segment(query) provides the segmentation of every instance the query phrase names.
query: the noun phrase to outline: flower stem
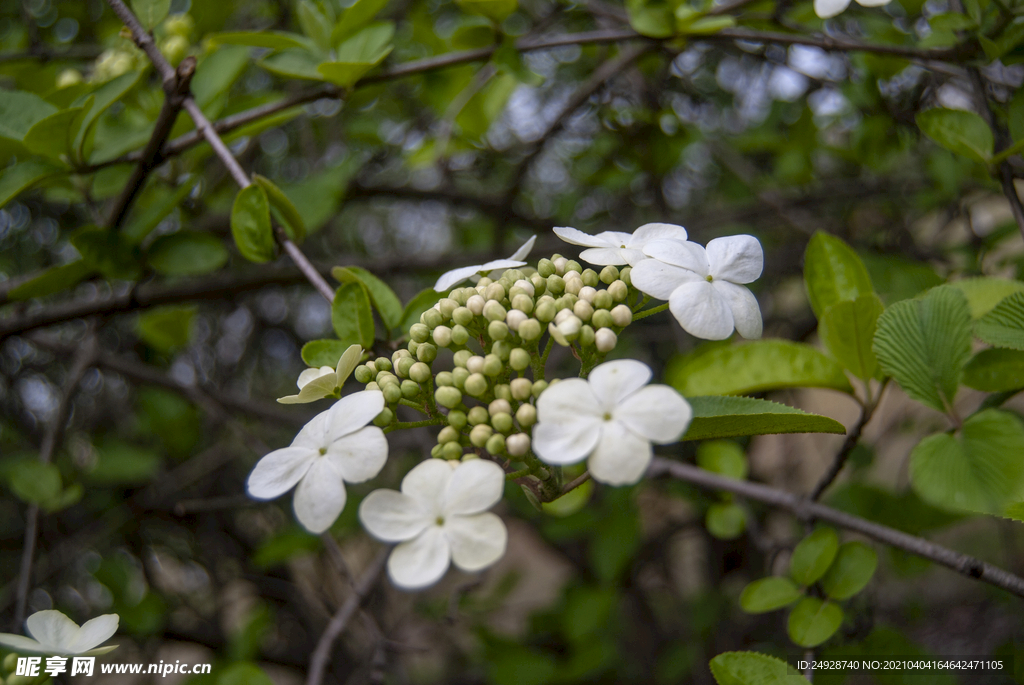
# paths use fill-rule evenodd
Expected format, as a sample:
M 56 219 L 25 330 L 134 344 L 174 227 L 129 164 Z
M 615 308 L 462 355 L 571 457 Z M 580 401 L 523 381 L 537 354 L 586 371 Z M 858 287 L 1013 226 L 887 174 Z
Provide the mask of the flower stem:
M 587 482 L 591 477 L 589 471 L 585 471 L 585 472 L 564 486 L 561 493 L 563 495 L 568 493 Z
M 666 310 L 670 305 L 666 302 L 666 303 L 634 314 L 632 318 L 636 321 Z
M 554 339 L 549 336 L 548 341 L 541 356 L 538 368 L 539 372 L 539 378 L 535 372 L 535 380 L 545 380 L 544 371 L 546 364 L 554 343 Z
M 526 468 L 518 471 L 511 472 L 506 474 L 506 480 L 513 481 L 531 474 L 531 468 Z
M 634 313 L 641 309 L 651 300 L 651 296 L 644 295 L 642 299 L 633 309 Z
M 399 404 L 413 408 L 422 413 L 429 415 L 429 413 L 423 405 L 404 398 L 399 399 Z
M 436 418 L 419 421 L 411 422 L 397 422 L 383 429 L 384 433 L 388 433 L 395 430 L 413 428 L 436 425 L 440 425 L 445 423 L 444 418 Z

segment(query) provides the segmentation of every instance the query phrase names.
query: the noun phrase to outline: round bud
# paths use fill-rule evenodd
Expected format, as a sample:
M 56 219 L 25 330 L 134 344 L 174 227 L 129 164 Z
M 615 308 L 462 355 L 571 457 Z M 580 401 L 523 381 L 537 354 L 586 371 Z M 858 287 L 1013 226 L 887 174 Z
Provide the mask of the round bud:
M 457 388 L 451 387 L 440 387 L 435 392 L 435 399 L 439 405 L 450 409 L 459 405 L 462 400 L 462 394 Z
M 505 443 L 507 453 L 512 456 L 524 456 L 530 449 L 530 437 L 524 433 L 518 433 L 507 437 Z
M 547 284 L 546 278 L 537 273 L 535 273 L 530 276 L 529 281 L 534 286 L 534 296 L 541 295 L 545 292 Z
M 628 326 L 632 320 L 632 313 L 629 307 L 624 304 L 619 304 L 610 311 L 614 325 L 621 327 Z
M 496 384 L 493 391 L 496 398 L 510 402 L 512 398 L 509 384 Z
M 395 419 L 395 414 L 391 409 L 385 408 L 373 420 L 374 425 L 382 428 L 391 424 Z
M 443 323 L 443 319 L 441 313 L 436 309 L 430 308 L 423 313 L 420 320 L 431 329 L 435 328 Z
M 512 396 L 515 400 L 522 402 L 528 400 L 531 394 L 532 388 L 532 383 L 529 379 L 523 378 L 515 378 L 510 383 L 510 388 Z
M 490 454 L 495 455 L 502 454 L 505 450 L 505 437 L 500 434 L 494 434 L 486 441 L 485 448 Z
M 566 293 L 556 302 L 560 309 L 572 308 L 578 300 L 578 297 L 575 295 L 570 293 Z
M 504 412 L 500 412 L 493 415 L 491 419 L 491 424 L 495 431 L 502 433 L 507 433 L 511 431 L 513 427 L 513 420 L 511 414 Z
M 460 305 L 456 300 L 449 298 L 442 298 L 438 303 L 439 311 L 445 319 L 450 319 L 455 311 Z
M 534 405 L 528 403 L 524 403 L 519 408 L 516 413 L 515 417 L 518 423 L 524 428 L 531 426 L 536 423 L 537 415 L 536 409 Z
M 451 461 L 457 460 L 461 458 L 463 453 L 463 448 L 458 442 L 448 442 L 442 447 L 441 454 L 443 459 Z
M 455 345 L 465 345 L 469 338 L 469 332 L 464 326 L 457 324 L 452 327 L 451 343 Z
M 484 357 L 477 355 L 473 355 L 466 360 L 465 367 L 471 373 L 483 373 Z
M 388 384 L 382 390 L 386 403 L 391 404 L 397 403 L 403 396 L 401 388 L 398 384 Z
M 429 363 L 435 359 L 437 354 L 437 349 L 434 345 L 427 343 L 421 343 L 417 349 L 416 354 L 418 360 L 422 362 Z
M 595 342 L 598 352 L 605 353 L 612 351 L 616 347 L 617 341 L 617 336 L 611 329 L 604 327 L 597 330 L 595 337 Z
M 560 256 L 553 258 L 552 262 L 555 270 L 555 274 L 560 276 L 564 274 L 566 270 L 566 265 L 568 264 L 568 260 L 565 258 Z
M 542 392 L 549 386 L 548 382 L 544 380 L 538 380 L 533 383 L 532 394 L 535 398 L 539 397 Z
M 631 286 L 631 267 L 624 267 L 620 272 L 619 279 L 623 281 L 626 286 Z
M 503 321 L 496 320 L 489 322 L 487 330 L 488 336 L 494 341 L 503 340 L 509 336 L 509 326 Z
M 557 313 L 558 309 L 556 303 L 552 298 L 545 296 L 538 302 L 535 313 L 536 318 L 542 322 L 547 323 L 551 321 Z
M 464 389 L 466 380 L 471 374 L 465 367 L 457 367 L 451 371 L 455 388 Z
M 477 447 L 485 447 L 487 440 L 493 435 L 493 430 L 491 426 L 485 423 L 481 423 L 473 427 L 470 433 L 470 442 Z
M 487 286 L 494 282 L 492 279 L 486 276 L 482 276 L 478 282 L 477 285 L 478 292 L 482 292 Z
M 594 313 L 594 307 L 587 301 L 583 299 L 577 301 L 572 310 L 575 316 L 584 321 L 589 321 Z
M 430 329 L 423 323 L 415 323 L 410 328 L 410 336 L 413 341 L 419 343 L 426 342 L 430 336 Z
M 467 416 L 463 411 L 453 410 L 448 413 L 447 418 L 449 425 L 456 430 L 461 430 L 467 423 Z
M 532 298 L 535 294 L 535 288 L 532 282 L 524 279 L 520 279 L 514 283 L 513 288 L 521 288 L 523 292 Z
M 523 294 L 517 294 L 512 301 L 512 307 L 529 315 L 533 311 L 534 305 L 534 301 L 531 295 Z
M 356 381 L 361 384 L 365 384 L 368 383 L 375 378 L 375 373 L 365 366 L 360 364 L 354 371 L 354 377 Z
M 459 350 L 453 354 L 455 366 L 465 368 L 468 359 L 473 356 L 471 350 Z
M 466 307 L 470 310 L 473 315 L 480 315 L 483 311 L 486 301 L 484 297 L 478 294 L 468 297 L 466 304 Z
M 621 302 L 625 300 L 628 294 L 628 285 L 622 280 L 616 280 L 606 290 L 615 302 Z
M 577 296 L 584 286 L 582 280 L 578 278 L 565 280 L 565 292 Z
M 459 438 L 459 432 L 451 426 L 446 426 L 438 433 L 437 441 L 442 444 L 452 442 L 457 442 Z
M 555 274 L 555 267 L 551 260 L 543 257 L 538 263 L 537 270 L 539 275 L 545 279 L 554 274 Z
M 190 15 L 181 13 L 182 14 L 173 14 L 167 17 L 163 23 L 163 27 L 168 33 L 184 37 L 188 37 L 194 27 L 194 23 Z
M 509 329 L 513 331 L 518 331 L 519 325 L 524 321 L 525 321 L 530 317 L 525 313 L 517 309 L 514 309 L 509 311 L 506 317 L 506 323 Z
M 519 268 L 513 268 L 505 271 L 502 278 L 507 278 L 513 283 L 520 280 L 525 280 L 526 276 L 524 272 Z M 525 267 L 528 269 L 531 267 Z
M 467 418 L 470 425 L 474 426 L 485 423 L 489 420 L 489 415 L 486 408 L 481 406 L 477 406 L 470 409 Z
M 392 371 L 393 367 L 391 360 L 385 357 L 380 357 L 375 360 L 374 364 L 375 368 L 379 371 Z
M 378 373 L 376 381 L 382 388 L 386 385 L 399 385 L 399 379 L 392 373 L 388 371 L 380 371 Z
M 606 290 L 598 290 L 590 303 L 597 309 L 611 309 L 614 305 L 615 302 L 611 294 Z
M 426 383 L 431 377 L 431 371 L 429 366 L 422 362 L 416 362 L 409 368 L 409 378 L 417 383 Z
M 483 314 L 486 319 L 490 321 L 499 321 L 504 320 L 507 312 L 503 306 L 498 302 L 493 300 L 487 302 L 483 310 Z
M 447 371 L 443 371 L 436 374 L 435 381 L 436 386 L 441 387 L 448 387 L 454 385 L 453 374 Z
M 190 45 L 188 40 L 184 37 L 179 35 L 172 35 L 160 42 L 159 48 L 169 63 L 173 66 L 177 66 L 186 55 Z
M 504 287 L 499 283 L 493 283 L 486 287 L 483 295 L 486 300 L 494 300 L 499 302 L 505 298 L 506 292 Z
M 570 309 L 561 309 L 555 317 L 554 322 L 556 326 L 559 325 L 569 318 L 574 316 L 574 312 Z
M 403 397 L 410 400 L 414 399 L 420 395 L 421 387 L 417 383 L 411 380 L 403 380 L 400 386 Z
M 453 312 L 452 318 L 455 323 L 465 326 L 469 325 L 472 321 L 474 316 L 473 312 L 465 306 L 456 308 Z
M 488 406 L 488 414 L 492 417 L 499 413 L 511 413 L 511 406 L 508 400 L 502 399 L 494 399 Z
M 465 305 L 466 298 L 468 297 L 465 293 L 465 289 L 461 288 L 456 288 L 450 292 L 448 297 L 453 300 L 457 304 L 457 308 Z
M 579 298 L 593 304 L 593 300 L 598 291 L 594 287 L 585 285 L 580 291 L 578 295 Z
M 595 343 L 595 333 L 593 328 L 589 325 L 583 325 L 580 330 L 579 335 L 579 341 L 582 346 L 587 347 L 592 347 Z
M 578 261 L 574 260 L 569 260 L 565 266 L 565 272 L 571 272 L 582 273 L 583 269 L 582 265 Z
M 588 268 L 582 272 L 582 278 L 585 286 L 596 287 L 600 281 L 598 273 L 592 269 Z
M 406 356 L 404 356 L 398 359 L 395 365 L 395 371 L 398 376 L 402 378 L 408 378 L 410 368 L 416 361 L 407 350 L 399 350 L 400 352 L 404 352 Z
M 443 459 L 443 445 L 439 444 L 435 444 L 432 448 L 430 453 L 432 458 L 439 459 Z
M 547 282 L 547 291 L 553 295 L 558 295 L 565 291 L 565 281 L 561 276 L 556 274 L 548 277 Z
M 410 340 L 407 346 L 409 352 L 414 356 L 419 345 L 416 341 Z
M 465 382 L 465 389 L 466 393 L 474 397 L 478 397 L 484 394 L 488 388 L 488 383 L 484 375 L 477 373 L 469 375 Z
M 484 375 L 493 377 L 499 375 L 502 371 L 504 366 L 501 359 L 498 355 L 492 353 L 485 356 L 484 359 L 484 363 L 482 371 Z
M 501 341 L 495 341 L 491 347 L 491 354 L 497 355 L 503 362 L 508 360 L 510 354 L 512 349 L 512 344 L 507 340 L 503 340 Z
M 520 324 L 519 327 L 518 333 L 524 341 L 533 341 L 539 338 L 543 330 L 540 323 L 537 319 L 529 319 Z
M 452 342 L 452 329 L 443 325 L 439 325 L 433 330 L 432 335 L 435 344 L 440 347 L 448 347 Z
M 516 348 L 511 351 L 509 359 L 509 363 L 512 369 L 516 371 L 522 371 L 529 367 L 531 363 L 531 358 L 529 353 L 522 348 Z
M 597 328 L 604 328 L 612 326 L 613 324 L 612 318 L 610 312 L 606 309 L 597 309 L 591 319 L 591 324 Z
M 619 278 L 619 271 L 617 267 L 612 265 L 604 266 L 599 275 L 599 280 L 607 285 L 610 284 Z

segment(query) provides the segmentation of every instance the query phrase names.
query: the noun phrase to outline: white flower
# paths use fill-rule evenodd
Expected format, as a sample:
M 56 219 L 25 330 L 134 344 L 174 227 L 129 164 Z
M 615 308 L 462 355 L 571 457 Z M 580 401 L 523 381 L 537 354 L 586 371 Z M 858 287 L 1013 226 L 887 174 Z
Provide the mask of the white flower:
M 16 652 L 57 656 L 92 656 L 105 654 L 117 648 L 117 645 L 99 648 L 96 647 L 114 635 L 118 627 L 120 617 L 116 614 L 107 614 L 89 620 L 80 627 L 63 613 L 55 610 L 44 610 L 31 615 L 26 621 L 26 628 L 32 638 L 6 633 L 0 633 L 0 645 Z
M 419 589 L 433 584 L 443 576 L 451 562 L 464 571 L 477 571 L 492 565 L 505 553 L 508 532 L 499 517 L 487 511 L 502 497 L 505 479 L 504 471 L 495 463 L 479 459 L 462 462 L 429 459 L 415 466 L 403 479 L 400 492 L 392 490 L 376 490 L 366 497 L 359 507 L 359 517 L 368 533 L 385 542 L 399 542 L 388 558 L 388 574 L 396 585 L 408 589 Z
M 553 230 L 562 240 L 571 244 L 592 248 L 580 252 L 580 258 L 589 263 L 597 265 L 635 265 L 646 258 L 642 249 L 648 241 L 660 239 L 687 240 L 687 233 L 684 227 L 661 223 L 650 223 L 637 228 L 633 234 L 611 231 L 590 235 L 569 227 L 557 227 Z
M 480 265 L 476 265 L 458 268 L 444 273 L 435 284 L 434 290 L 438 292 L 444 292 L 450 289 L 455 285 L 480 273 L 489 272 L 493 270 L 515 268 L 526 265 L 526 261 L 521 261 L 529 254 L 536 240 L 536 235 L 527 240 L 510 258 L 496 260 Z
M 573 464 L 589 457 L 587 465 L 591 475 L 597 481 L 613 485 L 633 484 L 642 477 L 653 455 L 651 443 L 664 444 L 676 441 L 687 428 L 692 417 L 692 409 L 680 394 L 666 385 L 646 385 L 652 376 L 650 368 L 636 360 L 617 360 L 597 365 L 586 379 L 564 380 L 547 388 L 537 400 L 537 423 L 533 429 L 533 450 L 542 461 L 555 465 Z
M 353 344 L 342 354 L 335 369 L 329 366 L 324 366 L 317 368 L 309 368 L 301 372 L 297 380 L 297 385 L 300 391 L 297 395 L 286 396 L 278 399 L 279 403 L 286 404 L 309 403 L 323 398 L 333 394 L 337 389 L 342 387 L 347 378 L 358 364 L 362 355 L 361 345 Z
M 850 4 L 850 0 L 814 0 L 814 11 L 820 18 L 824 19 L 832 17 L 837 15 L 844 11 Z M 858 4 L 867 7 L 879 7 L 887 4 L 892 0 L 857 0 Z
M 698 338 L 716 340 L 727 339 L 734 329 L 745 338 L 760 338 L 762 331 L 762 320 L 757 300 L 743 284 L 752 282 L 760 276 L 763 266 L 763 253 L 759 242 L 749 234 L 714 239 L 704 248 L 694 243 L 668 240 L 653 241 L 644 247 L 645 253 L 652 258 L 639 263 L 631 272 L 632 284 L 647 295 L 668 301 L 670 310 L 685 331 Z
M 278 497 L 298 484 L 293 501 L 294 511 L 300 523 L 310 532 L 319 533 L 330 527 L 344 508 L 346 497 L 344 482 L 359 483 L 374 477 L 380 472 L 387 458 L 388 445 L 381 428 L 366 425 L 384 409 L 385 401 L 381 391 L 361 391 L 342 398 L 329 409 L 313 418 L 298 434 L 290 446 L 270 452 L 260 460 L 248 478 L 247 491 L 252 498 L 266 500 Z

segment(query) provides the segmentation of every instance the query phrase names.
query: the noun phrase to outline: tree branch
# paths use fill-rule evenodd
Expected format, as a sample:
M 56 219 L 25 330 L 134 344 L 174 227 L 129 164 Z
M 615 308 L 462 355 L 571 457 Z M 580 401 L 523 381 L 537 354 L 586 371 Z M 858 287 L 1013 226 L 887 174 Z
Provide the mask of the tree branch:
M 858 421 L 853 428 L 847 435 L 831 466 L 818 482 L 809 497 L 814 501 L 818 500 L 824 492 L 832 483 L 841 471 L 851 453 L 858 443 L 864 427 L 871 419 L 887 384 L 883 383 L 878 397 L 863 406 Z M 865 392 L 870 393 L 870 388 Z
M 761 484 L 724 477 L 688 464 L 655 457 L 647 474 L 652 477 L 666 475 L 711 490 L 727 491 L 743 497 L 787 510 L 802 518 L 818 519 L 861 534 L 882 543 L 921 557 L 951 569 L 963 575 L 1000 588 L 1020 597 L 1024 597 L 1024 579 L 976 558 L 956 552 L 927 540 L 843 512 L 794 494 Z

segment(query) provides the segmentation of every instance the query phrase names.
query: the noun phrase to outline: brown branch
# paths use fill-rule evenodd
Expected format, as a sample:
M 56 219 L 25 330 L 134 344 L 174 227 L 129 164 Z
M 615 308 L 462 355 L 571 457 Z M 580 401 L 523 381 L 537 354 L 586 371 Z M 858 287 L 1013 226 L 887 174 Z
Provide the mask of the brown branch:
M 858 421 L 847 435 L 840 449 L 833 460 L 832 464 L 816 485 L 809 496 L 812 501 L 818 500 L 824 492 L 832 483 L 841 471 L 860 438 L 863 428 L 870 419 L 873 407 L 864 406 Z
M 103 46 L 71 46 L 58 50 L 43 44 L 35 44 L 28 51 L 0 54 L 0 64 L 4 63 L 27 60 L 38 60 L 44 62 L 54 60 L 92 60 L 98 57 L 103 51 Z
M 951 569 L 965 576 L 993 585 L 1020 597 L 1024 597 L 1024 579 L 978 559 L 952 550 L 922 538 L 860 518 L 791 493 L 762 484 L 724 477 L 689 464 L 655 457 L 647 474 L 652 477 L 666 475 L 711 490 L 727 491 L 743 497 L 787 510 L 803 519 L 818 519 L 861 534 L 887 545 L 897 548 Z

